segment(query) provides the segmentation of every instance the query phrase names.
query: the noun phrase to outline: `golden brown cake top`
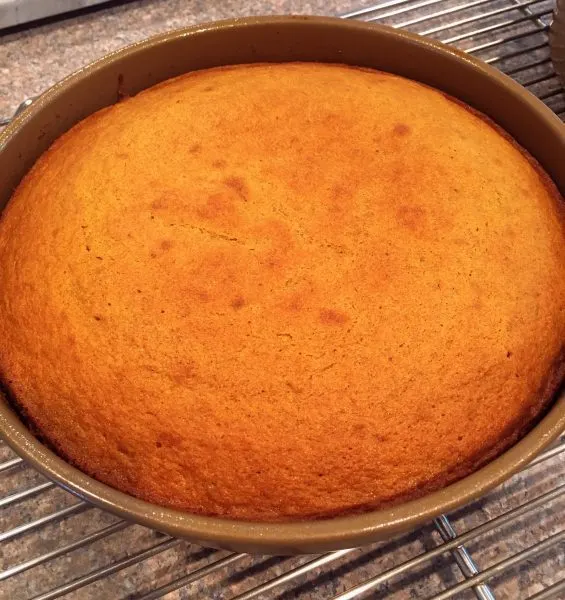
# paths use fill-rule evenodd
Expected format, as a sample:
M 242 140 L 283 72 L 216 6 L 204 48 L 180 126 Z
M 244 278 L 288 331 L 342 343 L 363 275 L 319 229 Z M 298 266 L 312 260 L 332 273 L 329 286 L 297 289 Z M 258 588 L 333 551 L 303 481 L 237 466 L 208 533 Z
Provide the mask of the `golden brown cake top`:
M 439 92 L 394 75 L 342 66 L 311 63 L 230 67 L 193 73 L 162 84 L 89 117 L 56 142 L 21 184 L 0 220 L 0 367 L 6 387 L 45 440 L 88 474 L 143 499 L 197 513 L 266 520 L 327 516 L 372 508 L 424 493 L 461 477 L 517 440 L 550 399 L 562 374 L 565 333 L 565 235 L 559 194 L 529 157 L 487 121 Z

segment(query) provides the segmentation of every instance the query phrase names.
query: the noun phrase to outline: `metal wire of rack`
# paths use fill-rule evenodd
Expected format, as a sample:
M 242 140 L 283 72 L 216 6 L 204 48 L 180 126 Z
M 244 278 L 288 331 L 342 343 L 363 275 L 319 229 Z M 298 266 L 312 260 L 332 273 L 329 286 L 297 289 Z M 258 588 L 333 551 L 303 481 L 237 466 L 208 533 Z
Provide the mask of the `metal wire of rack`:
M 212 598 L 233 600 L 310 598 L 340 600 L 363 598 L 422 598 L 440 600 L 451 598 L 490 600 L 548 600 L 565 599 L 565 436 L 552 448 L 537 458 L 527 469 L 479 501 L 449 515 L 442 515 L 417 531 L 366 548 L 343 550 L 316 556 L 286 557 L 251 556 L 201 548 L 116 518 L 77 499 L 43 478 L 4 446 L 0 444 L 0 598 L 46 600 L 64 597 L 77 600 L 106 599 L 153 600 L 159 598 Z M 342 17 L 382 22 L 431 36 L 474 54 L 520 81 L 565 120 L 565 92 L 550 62 L 547 34 L 553 5 L 550 0 L 388 0 Z

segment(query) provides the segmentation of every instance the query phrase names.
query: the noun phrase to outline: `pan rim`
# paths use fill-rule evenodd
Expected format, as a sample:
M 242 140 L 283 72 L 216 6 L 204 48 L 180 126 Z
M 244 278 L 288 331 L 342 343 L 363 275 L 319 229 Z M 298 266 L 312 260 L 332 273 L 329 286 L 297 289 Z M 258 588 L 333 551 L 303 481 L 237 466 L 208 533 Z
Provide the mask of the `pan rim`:
M 565 429 L 565 394 L 563 390 L 547 413 L 531 431 L 507 451 L 475 472 L 440 490 L 390 508 L 377 510 L 355 515 L 308 521 L 268 522 L 252 522 L 197 515 L 154 505 L 119 491 L 90 477 L 63 460 L 34 437 L 10 406 L 8 401 L 3 395 L 0 404 L 0 434 L 10 446 L 32 466 L 48 478 L 79 497 L 121 517 L 177 537 L 187 538 L 198 543 L 226 548 L 247 548 L 254 552 L 303 553 L 357 546 L 400 533 L 479 497 L 525 466 Z M 496 80 L 502 86 L 528 104 L 532 112 L 565 141 L 565 128 L 556 115 L 540 101 L 511 79 L 488 65 L 457 50 L 417 35 L 383 26 L 328 17 L 279 16 L 240 18 L 193 26 L 161 34 L 116 50 L 70 75 L 50 88 L 0 134 L 0 153 L 28 120 L 38 113 L 77 81 L 86 79 L 103 66 L 143 50 L 187 36 L 236 27 L 247 28 L 266 24 L 279 25 L 302 23 L 307 28 L 310 23 L 335 27 L 374 31 L 374 35 L 391 36 L 433 52 L 450 55 L 455 61 Z

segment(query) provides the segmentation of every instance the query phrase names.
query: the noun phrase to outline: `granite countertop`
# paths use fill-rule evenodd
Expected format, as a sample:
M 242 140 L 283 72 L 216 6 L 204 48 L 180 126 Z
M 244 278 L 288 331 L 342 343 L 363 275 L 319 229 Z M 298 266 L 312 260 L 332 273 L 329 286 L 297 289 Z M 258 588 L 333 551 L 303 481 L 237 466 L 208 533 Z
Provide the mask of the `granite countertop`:
M 369 0 L 318 0 L 303 3 L 297 0 L 207 2 L 196 0 L 142 0 L 128 3 L 110 3 L 102 9 L 5 35 L 0 40 L 0 117 L 10 116 L 22 100 L 38 94 L 74 70 L 114 49 L 169 29 L 217 19 L 247 15 L 292 13 L 335 15 L 374 3 Z M 121 529 L 110 537 L 50 561 L 47 565 L 27 571 L 0 584 L 0 598 L 24 600 L 161 542 L 167 544 L 162 535 L 138 526 L 130 526 L 122 530 L 115 517 L 93 508 L 80 509 L 73 517 L 3 544 L 0 554 L 0 569 L 5 569 L 106 527 Z M 289 586 L 261 597 L 267 598 L 324 600 L 390 568 L 437 544 L 437 534 L 430 525 L 389 542 L 376 544 L 336 560 L 331 569 L 320 569 L 298 578 Z M 77 600 L 136 598 L 152 589 L 225 557 L 228 553 L 205 550 L 182 542 L 164 546 L 162 552 L 86 587 L 81 587 L 65 597 Z M 523 474 L 518 475 L 486 497 L 452 514 L 454 526 L 461 532 L 556 487 L 565 472 L 565 452 Z M 189 598 L 226 599 L 305 562 L 306 558 L 242 557 L 233 564 L 216 569 L 212 574 L 164 597 L 170 600 Z M 562 500 L 557 500 L 533 516 L 527 516 L 513 525 L 468 545 L 479 566 L 484 568 L 562 529 L 565 511 Z M 512 570 L 495 581 L 496 599 L 515 600 L 528 597 L 563 577 L 565 562 L 563 547 L 554 549 Z M 379 588 L 379 596 L 400 600 L 427 598 L 446 586 L 461 580 L 461 574 L 447 555 Z M 75 499 L 61 489 L 50 489 L 38 496 L 2 511 L 2 527 L 4 531 L 77 503 Z M 0 498 L 42 482 L 42 477 L 29 468 L 11 470 L 0 477 Z M 0 463 L 15 456 L 4 447 L 0 447 Z M 475 597 L 464 593 L 456 597 L 462 599 Z

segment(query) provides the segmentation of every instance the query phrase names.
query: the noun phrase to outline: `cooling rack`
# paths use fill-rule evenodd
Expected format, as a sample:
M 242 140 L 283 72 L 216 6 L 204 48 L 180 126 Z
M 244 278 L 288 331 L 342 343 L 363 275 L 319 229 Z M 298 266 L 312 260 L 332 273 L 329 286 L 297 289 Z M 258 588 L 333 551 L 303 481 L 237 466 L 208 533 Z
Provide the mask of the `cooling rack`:
M 289 557 L 252 556 L 202 548 L 118 519 L 83 502 L 43 478 L 4 446 L 0 444 L 0 598 L 19 600 L 52 600 L 63 597 L 73 600 L 118 599 L 138 600 L 199 598 L 229 600 L 273 599 L 351 600 L 359 598 L 423 599 L 536 600 L 565 599 L 565 436 L 524 470 L 481 500 L 448 515 L 442 515 L 424 527 L 387 542 L 315 556 Z M 550 0 L 389 0 L 342 16 L 346 18 L 382 22 L 430 36 L 468 51 L 506 72 L 532 91 L 565 120 L 565 92 L 550 62 L 547 34 L 553 6 Z M 29 99 L 18 110 L 25 110 Z

